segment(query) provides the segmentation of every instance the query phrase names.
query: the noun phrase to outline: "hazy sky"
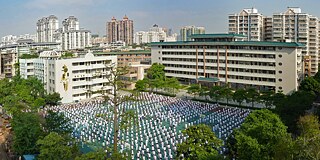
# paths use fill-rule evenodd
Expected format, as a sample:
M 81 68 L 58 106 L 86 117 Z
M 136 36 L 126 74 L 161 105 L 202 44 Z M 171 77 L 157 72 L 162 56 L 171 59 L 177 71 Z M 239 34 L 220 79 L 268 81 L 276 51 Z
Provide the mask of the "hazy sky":
M 303 12 L 311 14 L 320 17 L 320 0 L 0 0 L 0 36 L 12 34 L 16 35 L 28 33 L 35 34 L 36 30 L 36 23 L 38 19 L 52 14 L 57 16 L 61 27 L 61 21 L 71 15 L 76 16 L 80 22 L 80 27 L 90 30 L 95 34 L 106 35 L 105 30 L 106 22 L 110 20 L 113 15 L 119 20 L 126 14 L 130 19 L 134 20 L 134 31 L 147 30 L 154 24 L 165 27 L 172 28 L 176 33 L 181 26 L 189 25 L 204 26 L 207 33 L 216 33 L 227 32 L 227 16 L 231 13 L 239 13 L 241 9 L 254 7 L 258 9 L 260 13 L 267 15 L 271 15 L 276 12 L 284 12 L 289 7 L 300 7 Z

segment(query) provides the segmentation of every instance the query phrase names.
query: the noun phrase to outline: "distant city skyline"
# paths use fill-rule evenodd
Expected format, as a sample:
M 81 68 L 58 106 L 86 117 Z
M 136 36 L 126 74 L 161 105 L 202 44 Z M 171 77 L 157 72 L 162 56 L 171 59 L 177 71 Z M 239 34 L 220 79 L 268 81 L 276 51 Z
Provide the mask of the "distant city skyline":
M 126 15 L 134 21 L 134 32 L 148 30 L 153 24 L 157 24 L 161 27 L 172 28 L 175 34 L 179 32 L 180 27 L 191 25 L 206 27 L 206 33 L 226 33 L 228 30 L 228 14 L 240 12 L 244 8 L 256 8 L 264 15 L 270 16 L 274 13 L 284 12 L 289 7 L 300 7 L 304 13 L 308 13 L 320 18 L 320 11 L 318 7 L 319 2 L 315 0 L 307 0 L 303 1 L 293 0 L 271 0 L 267 1 L 259 0 L 232 0 L 228 1 L 206 0 L 195 1 L 193 0 L 176 0 L 172 1 L 168 0 L 157 1 L 149 0 L 63 0 L 15 0 L 13 1 L 0 1 L 0 17 L 1 21 L 0 26 L 0 36 L 11 35 L 32 34 L 36 34 L 36 23 L 38 19 L 51 15 L 57 16 L 60 24 L 66 18 L 70 16 L 74 16 L 78 18 L 82 27 L 92 31 L 93 34 L 98 34 L 102 36 L 106 34 L 105 25 L 113 17 L 122 17 Z

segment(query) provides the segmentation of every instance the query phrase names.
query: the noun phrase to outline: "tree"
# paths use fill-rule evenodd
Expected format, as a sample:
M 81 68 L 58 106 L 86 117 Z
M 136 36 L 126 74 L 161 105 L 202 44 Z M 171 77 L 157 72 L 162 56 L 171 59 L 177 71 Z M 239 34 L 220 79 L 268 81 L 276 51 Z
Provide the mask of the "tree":
M 232 98 L 233 94 L 233 93 L 232 89 L 227 86 L 226 86 L 222 87 L 222 88 L 220 92 L 221 96 L 227 100 L 227 106 L 229 104 L 229 100 Z
M 311 91 L 315 94 L 316 94 L 320 92 L 320 83 L 312 77 L 308 77 L 304 79 L 300 84 L 300 85 L 299 89 L 305 91 Z
M 59 103 L 62 99 L 60 96 L 60 94 L 56 92 L 48 94 L 45 96 L 45 102 L 46 104 L 51 106 L 56 105 L 60 104 Z
M 180 84 L 178 80 L 176 79 L 178 78 L 173 77 L 171 78 L 166 78 L 165 81 L 165 86 L 170 89 L 172 89 L 172 91 L 173 95 L 175 92 L 176 89 L 177 91 L 180 87 Z
M 292 143 L 291 136 L 286 132 L 287 127 L 282 123 L 279 117 L 275 114 L 268 110 L 262 109 L 264 110 L 257 110 L 250 114 L 245 120 L 241 127 L 234 132 L 233 137 L 229 137 L 234 139 L 232 145 L 228 144 L 233 154 L 232 157 L 235 157 L 237 159 L 262 159 L 260 160 L 273 159 L 281 154 L 278 153 L 287 154 L 286 157 L 291 157 Z M 278 149 L 281 148 L 281 150 Z
M 84 154 L 83 154 L 80 156 L 75 158 L 75 160 L 104 160 L 108 158 L 107 153 L 103 150 L 99 150 L 97 151 L 91 152 Z
M 222 97 L 221 94 L 222 87 L 220 86 L 213 86 L 210 90 L 209 95 L 210 93 L 210 98 L 215 99 L 216 102 L 218 102 L 221 98 Z
M 273 102 L 273 98 L 274 92 L 272 91 L 262 91 L 260 97 L 259 95 L 260 100 L 265 106 L 266 108 L 270 108 L 272 106 Z
M 246 99 L 246 90 L 243 89 L 239 89 L 235 91 L 233 95 L 233 100 L 238 102 L 239 103 L 239 107 L 240 106 L 242 102 Z
M 142 79 L 144 80 L 138 80 L 135 85 L 135 90 L 140 91 L 145 91 L 147 88 L 147 84 L 146 79 Z
M 4 107 L 10 114 L 14 114 L 14 112 L 24 111 L 31 110 L 35 111 L 40 107 L 38 106 L 44 105 L 43 100 L 43 99 L 45 95 L 45 91 L 42 82 L 37 79 L 33 77 L 29 77 L 28 79 L 23 79 L 19 76 L 14 76 L 11 81 L 5 80 L 1 80 L 0 83 L 1 87 L 3 87 L 0 92 L 2 92 L 2 93 L 0 97 L 0 103 L 2 103 Z
M 35 99 L 33 105 L 32 103 L 32 107 L 36 109 L 40 107 L 45 105 L 45 99 L 40 97 Z
M 204 96 L 207 101 L 207 97 L 209 94 L 209 88 L 204 86 L 201 86 L 199 92 L 199 96 Z
M 199 95 L 200 89 L 201 89 L 199 84 L 191 84 L 191 86 L 187 88 L 187 93 L 194 95 L 194 99 L 196 95 Z
M 252 109 L 254 106 L 254 102 L 257 101 L 258 97 L 259 99 L 259 94 L 255 88 L 250 88 L 246 90 L 246 101 L 247 103 L 251 103 L 252 105 Z
M 313 78 L 318 82 L 320 83 L 320 72 L 318 71 L 314 76 Z M 319 67 L 319 66 L 318 65 L 318 67 Z
M 279 93 L 275 93 L 272 97 L 272 103 L 275 107 L 276 105 L 276 110 L 277 108 L 277 106 L 284 106 L 287 100 L 287 96 L 282 93 L 283 92 L 277 92 Z
M 104 92 L 106 91 L 101 91 L 102 94 L 106 105 L 112 104 L 111 105 L 113 116 L 112 123 L 113 121 L 113 142 L 114 140 L 113 147 L 113 155 L 117 155 L 119 154 L 118 150 L 119 132 L 120 129 L 127 129 L 138 122 L 137 117 L 135 111 L 131 110 L 126 110 L 120 111 L 118 110 L 120 105 L 126 102 L 130 101 L 135 100 L 136 92 L 131 93 L 133 94 L 120 95 L 119 91 L 124 88 L 125 88 L 125 84 L 121 79 L 122 76 L 126 75 L 129 71 L 128 67 L 117 67 L 114 65 L 109 65 L 111 66 L 106 66 L 110 71 L 111 75 L 107 77 L 107 81 L 110 86 L 114 89 Z M 119 119 L 123 120 L 119 122 Z M 98 115 L 101 116 L 105 116 L 103 115 Z
M 222 145 L 222 141 L 215 136 L 214 132 L 211 131 L 210 127 L 207 126 L 203 124 L 199 124 L 201 125 L 191 126 L 181 132 L 188 137 L 186 140 L 177 146 L 177 157 L 189 160 L 198 159 L 207 159 L 210 157 L 214 157 L 218 156 L 218 151 L 219 149 Z
M 284 122 L 287 127 L 288 125 L 288 131 L 291 133 L 297 134 L 298 129 L 296 124 L 297 124 L 299 117 L 305 114 L 306 110 L 310 109 L 315 98 L 315 96 L 313 92 L 301 91 L 297 91 L 288 96 L 285 96 L 285 98 L 281 100 L 279 99 L 277 103 L 276 102 L 276 107 L 274 111 L 280 116 L 282 121 Z
M 40 153 L 37 158 L 37 159 L 41 160 L 45 160 L 49 159 L 54 160 L 71 160 L 75 158 L 75 155 L 73 154 L 78 152 L 76 147 L 68 146 L 68 141 L 58 134 L 59 133 L 52 132 L 51 133 L 42 139 L 40 139 L 37 141 L 37 145 L 38 145 L 40 149 Z
M 164 80 L 165 78 L 165 71 L 164 73 L 165 66 L 161 64 L 155 63 L 153 63 L 151 67 L 148 69 L 147 73 L 147 77 L 150 79 L 157 79 Z
M 13 149 L 18 155 L 29 154 L 34 154 L 38 152 L 38 148 L 36 144 L 36 142 L 43 134 L 40 124 L 39 116 L 34 113 L 25 112 L 21 112 L 19 113 L 14 114 L 12 121 L 12 128 L 14 133 L 13 136 Z
M 310 159 L 316 160 L 320 159 L 320 124 L 317 116 L 311 115 L 306 115 L 304 116 L 299 118 L 298 125 L 298 127 L 300 131 L 300 135 L 297 139 L 295 143 L 295 156 L 299 159 Z
M 60 135 L 66 135 L 72 132 L 72 130 L 70 129 L 68 129 L 68 124 L 69 120 L 61 113 L 54 112 L 50 110 L 49 110 L 45 118 L 45 129 L 47 133 L 54 132 L 59 134 Z
M 147 78 L 150 80 L 149 85 L 150 83 L 149 87 L 150 87 L 152 91 L 153 89 L 154 88 L 159 88 L 163 87 L 165 79 L 165 71 L 164 73 L 165 66 L 161 64 L 155 63 L 153 63 L 151 67 L 148 69 L 147 74 Z

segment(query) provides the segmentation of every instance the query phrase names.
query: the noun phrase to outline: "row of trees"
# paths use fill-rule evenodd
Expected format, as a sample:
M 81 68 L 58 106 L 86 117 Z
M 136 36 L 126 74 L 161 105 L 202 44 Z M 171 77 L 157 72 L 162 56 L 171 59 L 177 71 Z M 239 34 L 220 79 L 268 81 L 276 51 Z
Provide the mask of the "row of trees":
M 234 90 L 227 86 L 214 86 L 210 88 L 208 88 L 199 84 L 193 84 L 188 88 L 187 89 L 189 94 L 191 94 L 195 96 L 203 96 L 207 99 L 208 96 L 216 102 L 221 101 L 219 100 L 224 99 L 228 102 L 226 103 L 229 104 L 229 101 L 232 100 L 236 102 L 237 102 L 240 107 L 243 102 L 250 103 L 253 108 L 254 106 L 254 102 L 258 102 L 262 103 L 268 108 L 270 108 L 273 104 L 273 99 L 272 99 L 275 94 L 271 91 L 266 91 L 258 92 L 255 88 L 251 88 Z
M 288 95 L 284 95 L 282 92 L 276 93 L 272 91 L 262 91 L 258 92 L 255 88 L 251 88 L 243 89 L 233 90 L 227 86 L 214 86 L 210 88 L 205 87 L 198 84 L 193 84 L 187 89 L 189 93 L 195 96 L 203 96 L 207 99 L 208 96 L 213 100 L 217 102 L 221 100 L 221 99 L 225 99 L 228 105 L 230 100 L 236 101 L 240 107 L 244 101 L 252 106 L 250 107 L 254 107 L 255 102 L 261 103 L 267 108 L 273 108 L 273 112 L 279 115 L 281 119 L 288 128 L 289 133 L 297 134 L 298 129 L 296 125 L 301 115 L 304 115 L 305 111 L 311 108 L 314 100 L 320 92 L 320 82 L 314 77 L 309 77 L 304 79 L 301 83 L 299 90 L 292 93 Z M 320 110 L 318 114 L 320 117 Z

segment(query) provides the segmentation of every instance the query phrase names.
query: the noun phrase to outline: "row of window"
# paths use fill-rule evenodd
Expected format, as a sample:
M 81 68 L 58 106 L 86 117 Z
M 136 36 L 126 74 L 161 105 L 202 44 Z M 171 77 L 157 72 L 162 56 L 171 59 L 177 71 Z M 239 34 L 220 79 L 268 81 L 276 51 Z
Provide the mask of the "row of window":
M 246 61 L 232 60 L 228 60 L 228 63 L 226 64 L 233 64 L 246 65 L 263 66 L 275 66 L 275 63 L 271 62 L 256 62 Z M 197 62 L 197 60 L 193 58 L 164 58 L 161 60 L 165 61 L 169 61 L 168 64 L 170 61 L 175 62 Z M 217 63 L 218 61 L 215 59 L 206 59 L 205 62 L 208 63 Z M 219 64 L 220 63 L 223 64 L 227 61 L 223 60 L 219 60 Z M 205 61 L 202 59 L 198 59 L 199 64 Z M 279 64 L 280 65 L 282 65 L 281 61 Z M 196 65 L 196 63 L 193 64 Z M 166 62 L 165 64 L 167 64 Z
M 267 78 L 257 77 L 241 76 L 232 75 L 228 75 L 228 79 L 232 79 L 245 80 L 252 81 L 269 82 L 274 82 L 277 81 L 273 78 Z M 171 70 L 165 70 L 167 74 L 168 73 L 178 74 L 189 75 L 196 75 L 196 72 L 179 71 Z M 223 75 L 219 75 L 219 78 L 225 78 L 225 75 L 221 74 Z M 198 76 L 204 76 L 204 74 L 202 73 L 198 73 Z M 210 75 L 213 77 L 217 77 L 217 75 L 215 74 Z
M 111 62 L 107 60 L 108 61 L 98 61 L 84 62 L 78 62 L 72 63 L 72 66 L 86 65 L 87 66 L 93 64 L 107 64 Z
M 275 73 L 275 71 L 271 70 L 266 70 L 250 69 L 236 68 L 228 67 L 228 71 L 237 72 L 251 73 L 266 74 L 270 74 L 274 75 Z M 196 69 L 196 66 L 194 65 L 188 65 L 172 64 L 164 64 L 165 67 L 171 67 L 181 69 L 181 68 L 192 69 Z M 205 68 L 208 70 L 218 70 L 218 67 L 206 66 Z M 219 67 L 220 72 L 221 71 L 225 71 L 225 68 L 223 67 Z M 198 69 L 204 69 L 204 66 L 198 66 Z M 279 71 L 280 75 L 282 72 L 283 71 Z
M 254 50 L 266 50 L 275 51 L 276 49 L 276 47 L 266 46 L 241 46 L 231 45 L 227 47 L 229 48 L 227 49 L 231 49 Z M 158 46 L 158 48 L 167 49 L 194 49 L 198 48 L 199 49 L 203 49 L 204 47 L 205 46 L 188 45 L 164 45 L 162 46 Z M 219 48 L 221 49 L 225 49 L 225 46 L 210 45 L 206 45 L 205 48 L 208 49 L 215 49 Z
M 275 59 L 275 55 L 265 54 L 259 54 L 251 53 L 253 54 L 247 53 L 228 53 L 228 57 L 237 57 L 254 58 L 262 58 Z M 195 52 L 162 52 L 163 55 L 191 55 L 196 56 L 197 53 Z M 205 52 L 205 56 L 216 56 L 219 54 L 216 52 Z M 226 55 L 225 54 L 224 52 L 220 52 L 219 55 L 220 56 L 222 57 Z M 203 56 L 203 52 L 198 52 L 198 56 Z

